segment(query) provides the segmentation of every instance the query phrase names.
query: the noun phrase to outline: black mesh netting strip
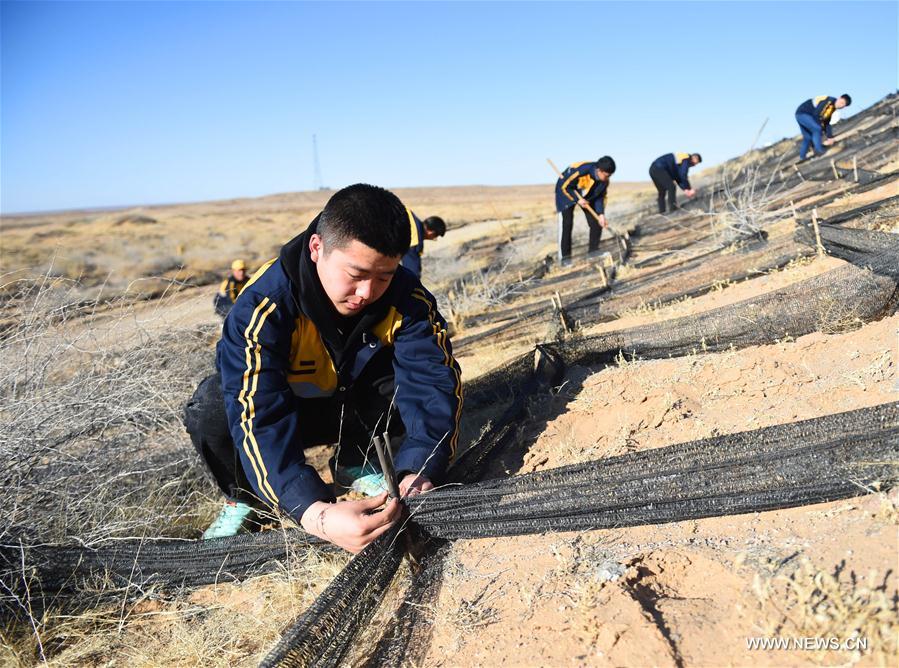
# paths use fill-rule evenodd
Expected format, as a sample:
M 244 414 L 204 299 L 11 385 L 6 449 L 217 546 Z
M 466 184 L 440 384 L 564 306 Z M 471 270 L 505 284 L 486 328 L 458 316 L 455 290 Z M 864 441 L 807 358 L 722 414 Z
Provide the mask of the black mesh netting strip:
M 369 545 L 342 570 L 315 601 L 286 631 L 278 643 L 259 665 L 264 668 L 276 666 L 336 666 L 355 637 L 382 599 L 403 558 L 404 545 L 399 524 Z
M 347 651 L 353 638 L 361 632 L 366 616 L 383 596 L 400 562 L 402 554 L 397 540 L 384 541 L 394 553 L 386 563 L 376 559 L 383 546 L 376 548 L 381 540 L 373 544 L 350 562 L 354 570 L 344 577 L 345 569 L 337 577 L 342 579 L 340 584 L 335 580 L 315 603 L 316 611 L 309 610 L 289 628 L 277 646 L 265 659 L 262 666 L 336 666 Z M 391 659 L 398 657 L 408 657 L 413 638 L 418 638 L 417 651 L 427 650 L 426 636 L 430 635 L 431 623 L 423 618 L 423 611 L 419 604 L 427 596 L 436 598 L 440 583 L 440 576 L 449 551 L 446 541 L 428 537 L 422 555 L 423 570 L 413 578 L 408 595 L 415 596 L 414 605 L 402 603 L 392 624 L 387 628 L 370 660 L 380 665 L 401 665 Z M 495 443 L 507 440 L 515 433 L 511 423 L 523 401 L 521 396 L 500 420 L 501 427 L 484 434 L 481 440 L 485 445 L 483 452 L 491 452 Z M 468 466 L 456 472 L 453 479 L 469 481 L 483 469 L 477 466 Z M 365 589 L 364 597 L 350 585 L 361 582 Z M 352 607 L 357 597 L 363 600 L 365 614 L 360 607 Z M 416 628 L 414 636 L 406 635 L 410 628 Z M 344 620 L 339 625 L 331 620 L 336 618 Z M 386 570 L 393 568 L 389 577 Z M 377 576 L 372 572 L 378 568 Z M 326 620 L 322 625 L 319 618 Z
M 828 217 L 823 223 L 830 225 L 838 225 L 865 215 L 869 213 L 880 211 L 880 210 L 899 205 L 899 195 L 896 195 L 871 203 L 863 205 L 845 212 Z
M 597 272 L 592 266 L 563 277 L 568 281 L 573 276 L 582 278 L 583 287 L 566 290 L 564 309 L 573 319 L 594 324 L 615 319 L 625 310 L 634 308 L 649 301 L 655 305 L 661 305 L 687 297 L 701 296 L 723 283 L 736 282 L 774 270 L 782 268 L 799 257 L 814 254 L 814 249 L 797 248 L 795 243 L 782 240 L 776 244 L 755 240 L 747 243 L 738 253 L 727 252 L 724 246 L 653 271 L 643 276 L 615 283 L 610 287 L 595 287 Z M 542 300 L 539 304 L 512 307 L 467 319 L 465 327 L 475 327 L 481 324 L 495 324 L 484 331 L 461 337 L 455 348 L 463 350 L 484 340 L 503 341 L 522 337 L 534 329 L 534 318 L 543 318 L 548 321 L 556 317 Z M 648 290 L 656 291 L 650 300 L 643 299 Z M 540 288 L 546 288 L 549 283 L 541 283 Z
M 604 512 L 616 516 L 611 525 L 604 520 L 602 526 L 620 526 L 620 515 L 636 509 L 654 509 L 666 504 L 731 498 L 738 508 L 742 494 L 767 493 L 800 499 L 822 500 L 817 494 L 854 495 L 871 483 L 892 484 L 899 470 L 899 402 L 809 420 L 708 439 L 543 472 L 469 485 L 463 488 L 442 490 L 415 500 L 413 513 L 417 523 L 432 534 L 450 538 L 466 537 L 465 530 L 481 531 L 477 523 L 496 524 L 494 536 L 517 533 L 531 521 L 547 521 L 553 530 L 573 519 L 578 526 L 591 525 Z M 586 523 L 575 519 L 580 516 L 590 518 Z
M 821 226 L 822 242 L 829 253 L 853 263 L 760 296 L 690 316 L 546 345 L 567 365 L 610 363 L 619 355 L 637 359 L 666 358 L 771 343 L 819 331 L 836 331 L 853 323 L 869 322 L 892 314 L 897 308 L 899 273 L 899 235 L 861 230 Z M 483 376 L 466 387 L 466 402 L 469 406 L 492 402 L 525 383 L 533 371 L 533 354 L 526 353 L 500 368 Z M 799 238 L 808 240 L 808 231 L 802 230 Z
M 365 666 L 415 666 L 423 664 L 429 649 L 434 622 L 433 615 L 441 589 L 446 562 L 450 552 L 451 542 L 440 540 L 431 540 L 421 558 L 421 569 L 413 575 L 404 600 L 382 635 L 370 657 L 365 662 Z
M 136 584 L 143 588 L 155 584 L 172 588 L 187 587 L 242 579 L 248 576 L 268 572 L 294 554 L 300 555 L 312 546 L 330 550 L 334 547 L 298 530 L 264 532 L 211 540 L 139 539 L 116 541 L 96 547 L 50 545 L 22 545 L 8 541 L 0 546 L 0 572 L 15 592 L 28 586 L 33 607 L 38 608 L 51 601 L 58 603 L 65 597 L 78 594 L 85 587 L 90 589 L 102 581 L 118 587 Z M 25 573 L 21 572 L 23 563 L 27 564 Z

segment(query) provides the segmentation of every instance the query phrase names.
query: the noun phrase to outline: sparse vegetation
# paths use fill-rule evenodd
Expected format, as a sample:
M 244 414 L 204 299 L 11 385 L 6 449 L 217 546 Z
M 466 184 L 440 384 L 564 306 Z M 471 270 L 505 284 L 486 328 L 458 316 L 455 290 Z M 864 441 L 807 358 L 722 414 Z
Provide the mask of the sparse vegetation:
M 839 651 L 833 649 L 816 651 L 815 661 L 830 664 L 837 660 L 843 665 L 853 665 L 864 659 L 871 659 L 878 665 L 891 665 L 897 653 L 896 619 L 899 614 L 899 593 L 890 589 L 888 576 L 875 570 L 862 574 L 855 573 L 841 564 L 829 570 L 818 568 L 809 558 L 803 558 L 794 569 L 779 572 L 776 565 L 769 564 L 769 573 L 756 575 L 752 588 L 762 605 L 764 618 L 760 623 L 761 634 L 772 637 L 836 639 L 841 642 L 857 639 L 865 641 L 867 646 L 858 646 L 854 643 Z
M 142 311 L 138 302 L 120 297 L 107 303 L 100 295 L 87 302 L 76 297 L 82 288 L 76 282 L 48 277 L 40 282 L 18 281 L 3 311 L 8 325 L 0 339 L 0 457 L 16 465 L 4 468 L 2 483 L 4 512 L 3 536 L 61 541 L 75 537 L 84 542 L 131 535 L 191 535 L 203 505 L 197 500 L 211 490 L 197 476 L 192 449 L 186 448 L 180 417 L 181 407 L 198 379 L 212 367 L 211 342 L 217 333 L 212 329 L 169 329 L 155 321 L 157 310 Z

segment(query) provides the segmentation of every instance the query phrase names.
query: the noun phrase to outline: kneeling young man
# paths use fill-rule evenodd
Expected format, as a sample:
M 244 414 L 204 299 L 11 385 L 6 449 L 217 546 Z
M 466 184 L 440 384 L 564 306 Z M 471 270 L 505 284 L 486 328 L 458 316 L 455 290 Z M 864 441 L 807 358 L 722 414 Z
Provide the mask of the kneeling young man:
M 293 516 L 308 532 L 353 552 L 360 551 L 401 517 L 401 504 L 384 493 L 366 500 L 335 502 L 334 492 L 305 460 L 303 448 L 321 444 L 338 444 L 331 466 L 336 477 L 358 475 L 373 457 L 369 450 L 372 435 L 389 431 L 399 445 L 393 457 L 402 495 L 430 490 L 455 453 L 462 405 L 461 375 L 433 296 L 398 262 L 411 245 L 407 210 L 394 194 L 374 186 L 358 184 L 337 192 L 307 230 L 282 247 L 279 257 L 260 267 L 226 319 L 217 351 L 217 374 L 204 380 L 186 409 L 186 424 L 192 440 L 235 511 L 259 501 Z

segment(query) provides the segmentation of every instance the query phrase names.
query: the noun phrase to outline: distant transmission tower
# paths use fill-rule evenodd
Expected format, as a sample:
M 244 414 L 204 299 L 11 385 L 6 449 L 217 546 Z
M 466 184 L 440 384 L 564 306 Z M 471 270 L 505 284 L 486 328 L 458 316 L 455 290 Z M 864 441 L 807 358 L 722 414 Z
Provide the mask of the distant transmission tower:
M 323 182 L 319 160 L 317 144 L 317 138 L 315 134 L 313 134 L 312 141 L 313 145 L 314 179 L 314 185 L 316 190 L 324 190 L 325 188 Z

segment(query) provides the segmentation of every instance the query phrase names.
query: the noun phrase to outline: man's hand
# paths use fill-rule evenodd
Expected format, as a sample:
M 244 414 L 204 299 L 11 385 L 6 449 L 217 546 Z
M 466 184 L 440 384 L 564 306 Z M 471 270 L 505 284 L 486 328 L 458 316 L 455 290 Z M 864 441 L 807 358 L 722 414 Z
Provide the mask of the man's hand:
M 691 189 L 684 190 L 685 195 L 686 195 L 691 198 L 694 197 L 696 193 L 695 189 Z
M 420 493 L 429 491 L 435 487 L 428 478 L 411 473 L 408 473 L 402 480 L 399 485 L 399 489 L 401 497 L 414 496 Z
M 828 138 L 823 140 L 823 144 L 827 146 L 833 145 L 836 141 L 835 138 Z
M 580 206 L 584 209 L 588 208 L 588 203 L 584 198 L 580 197 L 579 197 L 577 202 L 579 206 Z
M 599 214 L 598 218 L 599 220 L 599 224 L 600 224 L 602 228 L 607 228 L 608 226 L 606 219 L 604 215 L 605 214 Z
M 359 552 L 391 527 L 401 516 L 401 505 L 397 499 L 387 500 L 387 492 L 375 497 L 357 501 L 345 501 L 334 503 L 319 501 L 312 504 L 304 513 L 301 519 L 301 525 L 305 531 L 330 542 L 354 554 Z M 381 511 L 375 511 L 386 502 L 386 506 Z

